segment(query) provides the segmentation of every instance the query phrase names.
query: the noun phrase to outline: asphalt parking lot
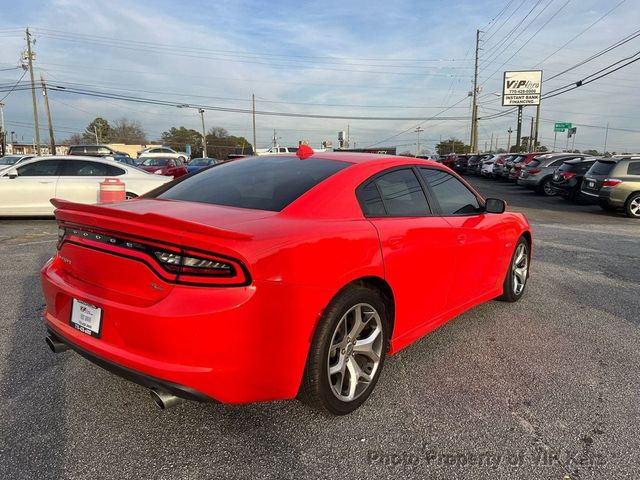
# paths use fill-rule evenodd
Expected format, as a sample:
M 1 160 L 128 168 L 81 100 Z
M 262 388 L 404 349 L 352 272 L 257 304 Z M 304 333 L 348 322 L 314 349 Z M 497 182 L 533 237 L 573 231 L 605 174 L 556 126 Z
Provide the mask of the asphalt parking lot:
M 55 355 L 44 344 L 43 301 L 38 278 L 39 267 L 55 252 L 56 229 L 53 220 L 0 220 L 0 479 L 84 479 L 321 478 L 442 478 L 597 479 L 634 478 L 640 470 L 640 404 L 638 394 L 640 390 L 640 223 L 619 214 L 602 212 L 597 206 L 570 205 L 558 198 L 542 198 L 515 185 L 470 177 L 470 181 L 484 194 L 506 199 L 510 209 L 526 212 L 533 227 L 535 239 L 531 278 L 523 301 L 511 305 L 493 301 L 471 310 L 390 359 L 369 402 L 350 416 L 333 418 L 317 414 L 296 401 L 234 406 L 186 403 L 167 411 L 159 411 L 144 388 L 111 375 L 72 352 Z

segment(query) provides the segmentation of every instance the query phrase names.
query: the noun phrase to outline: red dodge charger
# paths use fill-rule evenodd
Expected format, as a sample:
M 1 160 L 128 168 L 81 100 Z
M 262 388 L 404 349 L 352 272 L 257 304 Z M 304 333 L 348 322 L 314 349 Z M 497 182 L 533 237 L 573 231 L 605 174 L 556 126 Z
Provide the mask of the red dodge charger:
M 314 407 L 336 414 L 348 414 L 367 400 L 381 373 L 386 355 L 392 355 L 460 313 L 494 298 L 512 302 L 522 297 L 529 274 L 532 238 L 529 224 L 522 214 L 506 212 L 503 200 L 484 198 L 447 167 L 427 160 L 354 153 L 316 153 L 303 147 L 296 155 L 253 157 L 225 163 L 170 183 L 137 199 L 114 204 L 86 205 L 53 199 L 59 230 L 57 253 L 42 269 L 48 346 L 56 353 L 71 348 L 100 366 L 149 388 L 156 403 L 163 409 L 184 399 L 241 403 L 298 397 Z

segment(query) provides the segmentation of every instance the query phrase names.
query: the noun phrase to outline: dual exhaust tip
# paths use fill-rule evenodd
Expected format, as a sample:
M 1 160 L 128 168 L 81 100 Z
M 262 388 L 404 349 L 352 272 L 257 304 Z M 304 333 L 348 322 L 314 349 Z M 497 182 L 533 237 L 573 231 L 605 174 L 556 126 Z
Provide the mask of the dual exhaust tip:
M 185 400 L 164 390 L 158 389 L 153 389 L 149 391 L 154 402 L 160 409 L 165 410 L 181 403 Z M 44 338 L 46 343 L 53 353 L 61 353 L 70 349 L 69 345 L 61 341 L 53 335 L 48 335 Z

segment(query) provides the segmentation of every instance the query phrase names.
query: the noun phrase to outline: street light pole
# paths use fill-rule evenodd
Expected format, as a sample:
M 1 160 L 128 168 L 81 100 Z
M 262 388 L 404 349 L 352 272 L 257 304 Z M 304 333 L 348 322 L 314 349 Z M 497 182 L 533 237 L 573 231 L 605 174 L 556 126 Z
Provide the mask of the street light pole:
M 511 127 L 509 127 L 508 131 L 507 129 L 508 136 L 507 149 L 507 153 L 510 153 L 510 143 L 511 135 L 513 131 Z
M 0 103 L 0 112 L 1 130 L 2 136 L 0 139 L 2 146 L 1 152 L 3 156 L 4 155 L 6 154 L 6 135 L 4 117 L 4 108 L 5 104 L 1 102 Z M 606 139 L 605 141 L 605 146 L 606 144 Z
M 205 110 L 201 108 L 200 107 L 199 111 L 201 118 L 202 126 L 203 146 L 203 152 L 202 157 L 205 158 L 207 157 L 207 150 L 206 133 L 204 117 L 204 114 Z
M 416 156 L 420 154 L 420 133 L 424 131 L 425 130 L 419 126 L 415 128 L 414 132 L 417 133 L 417 143 Z

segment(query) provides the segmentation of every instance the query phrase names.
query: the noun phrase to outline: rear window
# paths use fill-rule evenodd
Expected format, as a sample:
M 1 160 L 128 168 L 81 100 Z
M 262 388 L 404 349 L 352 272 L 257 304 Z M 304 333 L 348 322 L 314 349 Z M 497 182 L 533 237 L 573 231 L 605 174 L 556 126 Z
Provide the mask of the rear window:
M 142 165 L 147 166 L 157 166 L 159 167 L 166 166 L 168 162 L 168 159 L 162 158 L 155 158 L 151 158 L 145 159 L 142 164 Z
M 594 162 L 596 163 L 591 167 L 590 174 L 593 175 L 608 175 L 613 169 L 617 162 L 605 161 L 599 161 Z
M 296 157 L 256 157 L 223 164 L 215 168 L 209 169 L 176 183 L 164 190 L 160 189 L 155 193 L 157 198 L 223 205 L 235 207 L 274 211 L 280 211 L 296 199 L 319 183 L 341 170 L 348 167 L 351 163 L 330 160 L 314 159 L 301 160 Z
M 531 167 L 536 167 L 541 164 L 540 160 L 534 159 L 528 165 Z

